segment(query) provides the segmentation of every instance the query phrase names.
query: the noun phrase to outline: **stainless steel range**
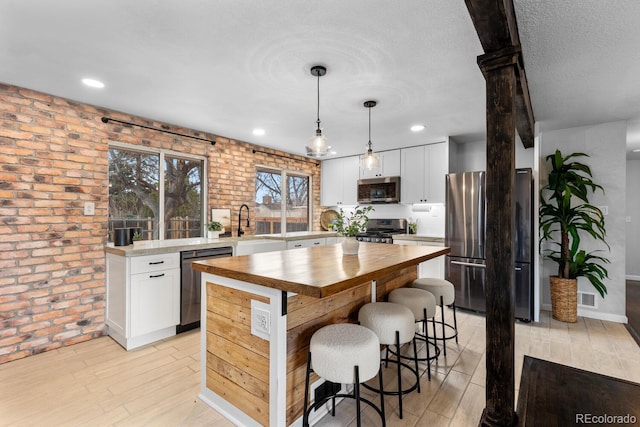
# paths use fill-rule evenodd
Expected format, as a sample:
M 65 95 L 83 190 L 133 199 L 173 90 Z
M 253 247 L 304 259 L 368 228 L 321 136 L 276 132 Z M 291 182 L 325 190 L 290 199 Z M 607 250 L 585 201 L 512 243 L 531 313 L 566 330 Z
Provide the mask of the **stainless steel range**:
M 359 241 L 366 242 L 382 243 L 393 244 L 393 235 L 402 234 L 406 233 L 407 227 L 407 219 L 370 219 L 367 224 L 367 228 L 365 232 L 358 233 L 355 238 Z

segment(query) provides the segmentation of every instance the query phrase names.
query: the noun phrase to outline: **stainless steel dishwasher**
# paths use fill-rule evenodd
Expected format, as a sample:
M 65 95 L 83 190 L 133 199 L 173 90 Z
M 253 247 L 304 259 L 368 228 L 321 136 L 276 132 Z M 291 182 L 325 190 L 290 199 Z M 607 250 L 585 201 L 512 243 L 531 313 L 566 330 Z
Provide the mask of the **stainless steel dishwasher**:
M 179 333 L 196 328 L 200 326 L 201 306 L 201 272 L 192 269 L 192 262 L 201 260 L 232 256 L 232 247 L 219 247 L 214 248 L 186 251 L 181 252 L 181 300 L 180 323 L 176 328 L 176 333 Z

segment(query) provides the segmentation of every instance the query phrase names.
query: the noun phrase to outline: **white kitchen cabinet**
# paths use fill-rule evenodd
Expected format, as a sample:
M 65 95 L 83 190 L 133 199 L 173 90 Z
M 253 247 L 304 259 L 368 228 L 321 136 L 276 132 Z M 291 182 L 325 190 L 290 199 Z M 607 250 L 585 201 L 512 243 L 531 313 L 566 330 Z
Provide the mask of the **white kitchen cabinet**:
M 445 256 L 440 256 L 433 259 L 420 263 L 418 269 L 418 277 L 420 278 L 427 277 L 443 279 L 445 278 Z M 406 245 L 429 246 L 436 246 L 443 247 L 443 243 L 411 240 L 393 239 L 394 244 Z
M 359 156 L 350 156 L 336 159 L 323 160 L 321 166 L 322 170 L 321 175 L 321 204 L 325 206 L 350 205 L 357 205 L 357 182 L 359 178 Z
M 173 269 L 132 275 L 131 280 L 131 300 L 130 304 L 131 322 L 130 332 L 132 337 L 137 337 L 167 328 L 176 327 L 180 322 L 180 269 Z
M 133 257 L 128 257 L 107 253 L 107 318 L 108 334 L 123 347 L 128 350 L 175 335 L 177 326 L 180 322 L 180 263 L 179 252 Z
M 371 170 L 360 168 L 360 179 L 383 177 L 400 176 L 401 172 L 401 150 L 391 150 L 389 151 L 377 152 L 380 160 L 379 168 Z M 360 164 L 365 155 L 361 155 L 359 158 L 359 164 Z
M 287 249 L 291 249 L 302 248 L 317 246 L 322 246 L 326 245 L 326 238 L 314 238 L 310 239 L 306 239 L 287 241 Z
M 249 240 L 240 240 L 238 241 L 234 250 L 234 255 L 236 256 L 254 254 L 266 252 L 285 250 L 287 248 L 286 244 L 283 240 L 269 239 L 251 239 Z
M 449 173 L 448 142 L 438 143 L 401 149 L 401 202 L 406 204 L 415 203 L 445 203 L 445 175 Z

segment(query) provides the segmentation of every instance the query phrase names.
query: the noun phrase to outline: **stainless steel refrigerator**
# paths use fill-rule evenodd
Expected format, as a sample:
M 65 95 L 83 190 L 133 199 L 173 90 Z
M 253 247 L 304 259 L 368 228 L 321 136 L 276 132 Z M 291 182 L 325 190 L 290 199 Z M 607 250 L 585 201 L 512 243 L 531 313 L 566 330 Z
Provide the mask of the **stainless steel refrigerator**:
M 485 297 L 485 279 L 486 257 L 485 247 L 486 231 L 486 187 L 485 172 L 466 172 L 460 173 L 448 174 L 446 178 L 446 218 L 445 245 L 450 247 L 451 251 L 446 257 L 445 278 L 454 284 L 456 292 L 456 307 L 482 312 L 486 312 Z M 516 169 L 515 208 L 516 217 L 515 244 L 515 317 L 526 322 L 533 320 L 533 221 L 532 200 L 533 190 L 531 169 Z

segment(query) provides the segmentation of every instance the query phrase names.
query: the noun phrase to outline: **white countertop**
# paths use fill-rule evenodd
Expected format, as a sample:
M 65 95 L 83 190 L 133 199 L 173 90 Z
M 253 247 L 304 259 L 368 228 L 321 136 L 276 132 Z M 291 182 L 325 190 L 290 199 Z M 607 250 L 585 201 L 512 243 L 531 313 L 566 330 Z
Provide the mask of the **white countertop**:
M 324 231 L 303 231 L 278 234 L 254 235 L 246 235 L 240 238 L 236 237 L 224 237 L 217 239 L 208 239 L 203 237 L 179 239 L 155 240 L 140 241 L 134 245 L 122 246 L 116 246 L 112 243 L 109 243 L 103 247 L 105 252 L 127 257 L 167 253 L 201 249 L 221 247 L 235 247 L 238 241 L 247 241 L 261 239 L 265 239 L 289 241 L 325 237 L 330 237 L 337 236 L 337 233 Z
M 420 241 L 438 243 L 444 243 L 444 237 L 439 237 L 423 235 L 411 234 L 399 234 L 397 235 L 393 235 L 394 240 L 407 240 Z

